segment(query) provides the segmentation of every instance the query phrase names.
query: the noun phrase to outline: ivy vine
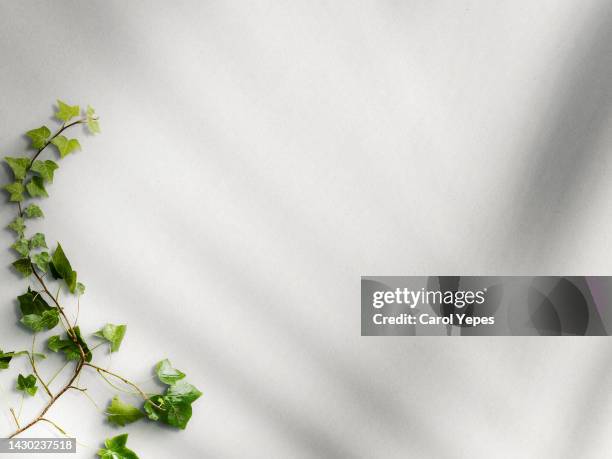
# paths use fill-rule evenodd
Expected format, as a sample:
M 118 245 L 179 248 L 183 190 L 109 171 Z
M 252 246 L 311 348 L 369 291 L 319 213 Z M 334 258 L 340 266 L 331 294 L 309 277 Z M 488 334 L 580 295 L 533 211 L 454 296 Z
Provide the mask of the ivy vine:
M 78 105 L 73 106 L 58 100 L 55 116 L 61 125 L 54 134 L 46 125 L 26 132 L 35 153 L 30 157 L 5 157 L 6 162 L 15 180 L 4 187 L 9 196 L 9 202 L 17 206 L 17 216 L 7 227 L 15 233 L 15 241 L 11 247 L 18 256 L 11 266 L 30 282 L 27 290 L 17 298 L 22 327 L 33 335 L 31 349 L 6 352 L 0 351 L 0 370 L 8 369 L 13 358 L 25 357 L 28 361 L 33 374 L 17 375 L 16 389 L 21 392 L 22 399 L 35 396 L 40 389 L 48 400 L 37 416 L 25 422 L 20 419 L 21 410 L 9 409 L 17 428 L 7 438 L 13 438 L 41 422 L 49 423 L 66 436 L 65 430 L 49 418 L 48 411 L 65 393 L 72 390 L 80 392 L 88 397 L 87 388 L 80 385 L 80 376 L 85 369 L 93 371 L 115 389 L 136 395 L 143 400 L 139 407 L 125 402 L 117 395 L 112 398 L 104 412 L 108 422 L 121 427 L 142 419 L 147 419 L 181 429 L 185 429 L 192 415 L 192 404 L 202 395 L 199 390 L 183 380 L 186 375 L 165 359 L 156 364 L 155 369 L 158 379 L 166 388 L 163 394 L 150 394 L 122 375 L 94 363 L 94 352 L 105 343 L 110 353 L 118 352 L 127 331 L 127 325 L 107 323 L 85 339 L 78 324 L 81 297 L 85 292 L 85 286 L 79 279 L 62 247 L 58 242 L 54 250 L 49 250 L 44 233 L 26 234 L 28 220 L 43 219 L 44 214 L 38 203 L 40 199 L 48 197 L 47 187 L 52 183 L 59 166 L 53 159 L 41 159 L 42 152 L 50 151 L 46 147 L 53 146 L 60 160 L 82 149 L 79 140 L 63 135 L 78 125 L 85 125 L 91 134 L 100 134 L 99 119 L 92 107 L 82 111 Z M 126 446 L 127 433 L 106 440 L 97 455 L 102 458 L 133 459 L 138 456 Z M 55 372 L 54 376 L 46 380 L 41 375 L 39 369 L 48 351 L 63 354 L 66 363 Z M 60 302 L 61 291 L 66 291 L 76 298 L 76 310 L 71 314 Z M 46 339 L 46 348 L 38 350 L 36 339 L 39 334 L 55 329 L 59 325 L 63 331 Z M 72 369 L 59 389 L 53 389 L 53 383 L 67 366 Z M 50 290 L 52 283 L 58 284 L 55 295 Z M 90 347 L 91 340 L 96 340 L 97 344 Z

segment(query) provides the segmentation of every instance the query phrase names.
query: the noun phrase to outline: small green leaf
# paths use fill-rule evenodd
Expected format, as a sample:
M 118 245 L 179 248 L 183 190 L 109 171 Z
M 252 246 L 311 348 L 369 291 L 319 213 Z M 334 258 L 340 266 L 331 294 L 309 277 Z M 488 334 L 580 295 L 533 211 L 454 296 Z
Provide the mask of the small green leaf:
M 42 315 L 31 314 L 23 316 L 20 322 L 25 326 L 31 329 L 32 331 L 37 332 L 44 330 L 49 330 L 55 327 L 59 322 L 59 315 L 57 310 L 53 309 L 53 310 L 43 312 Z
M 64 353 L 67 360 L 79 360 L 81 357 L 77 344 L 68 336 L 67 339 L 63 339 L 58 335 L 49 338 L 48 343 L 48 347 L 51 351 L 56 352 L 62 351 Z M 90 362 L 92 358 L 92 354 L 87 345 L 81 336 L 79 326 L 73 328 L 76 334 L 76 338 L 82 349 L 85 354 L 85 361 Z
M 150 420 L 159 421 L 165 424 L 181 429 L 185 429 L 192 415 L 192 408 L 190 403 L 184 402 L 171 401 L 160 395 L 155 395 L 145 402 L 144 409 Z
M 13 183 L 3 186 L 3 189 L 9 193 L 9 200 L 12 202 L 22 202 L 24 199 L 23 195 L 24 189 L 24 185 L 20 182 L 13 182 Z
M 44 215 L 42 211 L 39 206 L 35 204 L 32 204 L 25 208 L 23 212 L 25 217 L 31 219 L 44 217 Z
M 120 400 L 118 396 L 115 396 L 112 400 L 106 412 L 108 421 L 109 423 L 121 426 L 134 422 L 144 417 L 143 413 L 137 408 Z
M 136 453 L 126 447 L 128 434 L 123 434 L 110 439 L 106 439 L 105 444 L 105 448 L 100 449 L 97 454 L 102 459 L 139 459 Z
M 19 236 L 23 238 L 26 227 L 23 218 L 19 217 L 17 217 L 12 223 L 8 225 L 8 228 L 14 231 Z
M 56 113 L 56 117 L 60 120 L 66 122 L 75 117 L 79 115 L 80 111 L 79 105 L 71 106 L 58 99 L 57 101 L 58 105 L 58 109 Z
M 76 139 L 69 139 L 64 136 L 60 135 L 56 137 L 50 142 L 55 146 L 56 146 L 60 154 L 60 157 L 63 158 L 77 149 L 80 150 L 81 148 L 79 141 Z
M 52 260 L 49 266 L 54 277 L 63 279 L 68 287 L 71 293 L 75 293 L 77 281 L 77 273 L 72 268 L 60 244 L 58 243 L 57 247 L 52 257 Z
M 51 258 L 48 252 L 41 252 L 41 253 L 33 255 L 32 260 L 33 262 L 41 271 L 46 273 L 48 269 Z
M 54 173 L 59 167 L 54 161 L 48 160 L 43 161 L 39 160 L 35 160 L 32 166 L 31 170 L 39 174 L 42 178 L 44 182 L 53 182 Z
M 22 314 L 21 323 L 35 332 L 43 330 L 49 330 L 55 327 L 59 321 L 59 314 L 56 308 L 49 305 L 44 299 L 41 294 L 28 288 L 26 293 L 18 297 L 19 306 Z
M 12 263 L 13 267 L 25 277 L 29 277 L 32 273 L 33 271 L 31 263 L 29 258 L 21 258 Z
M 14 352 L 3 352 L 0 348 L 0 370 L 8 369 L 9 368 L 9 364 L 14 355 Z
M 29 131 L 25 134 L 31 139 L 32 147 L 35 149 L 42 149 L 46 145 L 49 138 L 51 134 L 50 130 L 46 126 L 42 126 L 42 127 Z
M 192 403 L 199 398 L 203 393 L 192 385 L 184 381 L 181 381 L 168 387 L 165 396 L 168 399 L 176 400 L 181 402 L 185 402 Z
M 8 157 L 4 158 L 12 170 L 15 178 L 15 180 L 22 180 L 26 177 L 27 170 L 31 160 L 29 158 L 19 157 L 21 158 Z
M 33 176 L 30 181 L 26 184 L 26 188 L 28 192 L 31 197 L 48 197 L 48 194 L 44 186 L 44 182 L 41 176 Z
M 37 390 L 36 381 L 36 377 L 32 374 L 25 377 L 20 373 L 18 376 L 16 389 L 32 396 L 36 395 Z
M 181 429 L 185 429 L 192 415 L 192 403 L 198 399 L 202 394 L 197 388 L 183 381 L 179 381 L 169 386 L 164 395 L 159 394 L 151 396 L 145 403 L 143 407 L 149 419 L 167 424 Z M 156 368 L 159 376 L 159 366 L 166 361 L 161 361 Z
M 14 243 L 11 247 L 12 248 L 19 253 L 22 257 L 26 257 L 29 255 L 30 249 L 29 245 L 27 240 L 23 239 L 19 239 L 18 241 Z
M 126 332 L 127 326 L 125 325 L 113 325 L 115 324 L 107 324 L 100 330 L 93 335 L 104 339 L 108 341 L 111 345 L 111 352 L 117 352 L 119 349 L 122 341 Z
M 173 368 L 169 360 L 165 359 L 157 363 L 156 368 L 156 373 L 160 381 L 168 385 L 171 385 L 184 378 L 185 374 L 180 371 L 180 370 Z
M 46 242 L 45 239 L 45 235 L 41 233 L 36 233 L 30 240 L 29 244 L 31 249 L 42 248 L 47 248 Z
M 86 288 L 84 284 L 80 282 L 77 282 L 76 284 L 75 293 L 80 296 L 84 294 L 86 289 Z
M 90 106 L 88 106 L 87 109 L 86 113 L 87 119 L 87 124 L 89 131 L 93 134 L 100 133 L 100 129 L 97 115 L 95 113 L 94 109 Z

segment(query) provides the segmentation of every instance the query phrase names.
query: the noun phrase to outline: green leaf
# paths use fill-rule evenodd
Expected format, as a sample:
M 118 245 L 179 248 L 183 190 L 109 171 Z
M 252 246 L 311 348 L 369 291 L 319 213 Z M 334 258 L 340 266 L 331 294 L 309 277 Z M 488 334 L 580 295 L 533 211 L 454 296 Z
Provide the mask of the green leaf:
M 167 424 L 181 429 L 185 429 L 192 415 L 192 403 L 198 399 L 202 394 L 199 390 L 190 384 L 180 381 L 168 387 L 164 395 L 153 395 L 144 405 L 144 409 L 149 419 Z
M 32 314 L 23 316 L 20 322 L 25 326 L 31 329 L 32 331 L 37 332 L 44 330 L 49 330 L 55 327 L 59 322 L 59 315 L 58 311 L 54 309 L 50 311 L 46 311 L 41 315 Z
M 144 417 L 143 413 L 137 408 L 120 400 L 118 396 L 115 396 L 112 400 L 106 412 L 108 421 L 109 423 L 121 426 L 134 422 Z
M 26 228 L 23 218 L 19 217 L 17 217 L 12 223 L 8 225 L 8 228 L 16 232 L 18 236 L 22 237 L 24 236 L 24 232 Z
M 31 249 L 42 248 L 47 248 L 46 242 L 45 239 L 45 235 L 41 233 L 37 233 L 30 239 L 29 243 Z
M 51 351 L 56 352 L 62 351 L 64 353 L 67 360 L 79 360 L 81 357 L 77 344 L 68 336 L 67 339 L 63 339 L 58 335 L 49 338 L 48 343 L 48 347 Z M 73 329 L 76 334 L 77 341 L 81 346 L 85 355 L 85 361 L 90 362 L 92 358 L 92 354 L 87 345 L 81 336 L 79 327 L 74 327 Z
M 29 219 L 37 218 L 41 218 L 45 216 L 39 206 L 35 204 L 32 204 L 25 208 L 23 212 L 26 218 L 31 218 Z
M 25 315 L 28 314 L 41 314 L 45 311 L 53 309 L 45 300 L 41 294 L 28 287 L 28 291 L 17 298 L 18 300 L 21 312 Z
M 128 434 L 124 434 L 105 440 L 105 448 L 100 449 L 97 454 L 101 459 L 139 459 L 136 453 L 126 447 Z
M 100 133 L 100 129 L 97 115 L 95 113 L 94 109 L 90 106 L 88 106 L 87 109 L 86 113 L 87 119 L 87 124 L 89 131 L 93 134 Z
M 52 260 L 49 266 L 54 277 L 63 279 L 68 287 L 71 293 L 75 293 L 77 281 L 77 273 L 72 268 L 60 244 L 58 243 L 57 247 L 52 257 Z
M 59 167 L 54 161 L 50 160 L 40 161 L 42 160 L 35 160 L 32 166 L 31 170 L 36 173 L 40 174 L 44 182 L 53 182 L 54 173 Z
M 113 325 L 115 324 L 107 324 L 100 330 L 93 335 L 104 339 L 108 341 L 111 345 L 111 352 L 117 352 L 119 349 L 122 341 L 126 332 L 127 325 Z
M 31 160 L 28 158 L 21 157 L 17 158 L 11 157 L 6 157 L 4 158 L 12 170 L 15 178 L 15 180 L 22 180 L 26 177 L 27 170 Z
M 173 368 L 169 360 L 165 359 L 157 363 L 156 368 L 156 373 L 160 381 L 168 385 L 171 385 L 185 377 L 185 374 L 180 371 L 180 370 Z
M 12 202 L 22 202 L 24 199 L 23 195 L 24 189 L 24 185 L 20 182 L 13 182 L 13 183 L 3 186 L 3 189 L 9 193 L 9 200 Z
M 30 395 L 33 396 L 37 393 L 36 378 L 32 373 L 26 377 L 19 373 L 17 380 L 17 387 L 16 385 L 17 390 L 21 391 Z
M 60 154 L 60 157 L 63 158 L 77 149 L 80 150 L 81 148 L 79 141 L 76 139 L 69 139 L 64 136 L 60 135 L 56 137 L 50 142 L 55 146 L 56 146 Z
M 203 393 L 192 385 L 184 381 L 181 381 L 174 384 L 167 388 L 166 394 L 166 398 L 174 400 L 181 402 L 185 402 L 192 403 L 199 398 Z
M 14 352 L 3 352 L 0 348 L 0 370 L 8 369 L 9 368 L 9 364 L 14 355 Z
M 66 122 L 75 117 L 79 115 L 80 111 L 79 105 L 71 106 L 58 99 L 57 101 L 58 105 L 58 109 L 56 113 L 56 117 L 60 120 Z
M 42 127 L 29 131 L 25 134 L 31 139 L 32 147 L 35 149 L 42 149 L 46 145 L 49 138 L 51 134 L 50 130 L 46 126 L 42 126 Z
M 14 250 L 18 252 L 22 257 L 26 257 L 29 255 L 30 249 L 29 245 L 27 240 L 21 238 L 10 247 L 14 249 Z
M 33 176 L 30 181 L 26 184 L 26 188 L 28 192 L 31 197 L 48 197 L 48 194 L 44 186 L 44 182 L 41 176 Z
M 46 273 L 49 267 L 49 263 L 51 260 L 51 258 L 48 252 L 41 252 L 41 253 L 33 255 L 32 260 L 35 265 L 43 272 Z
M 59 314 L 57 309 L 49 305 L 44 299 L 41 294 L 28 288 L 26 293 L 18 297 L 19 306 L 22 314 L 21 323 L 35 332 L 53 329 L 59 322 Z
M 29 277 L 33 272 L 31 263 L 29 258 L 21 258 L 12 263 L 12 266 L 25 277 Z
M 144 409 L 148 416 L 152 420 L 159 421 L 165 424 L 181 429 L 185 429 L 192 415 L 192 408 L 190 403 L 173 401 L 166 398 L 160 395 L 155 395 L 145 402 Z
M 77 282 L 76 284 L 75 293 L 80 296 L 84 294 L 86 289 L 86 288 L 84 284 L 80 282 Z

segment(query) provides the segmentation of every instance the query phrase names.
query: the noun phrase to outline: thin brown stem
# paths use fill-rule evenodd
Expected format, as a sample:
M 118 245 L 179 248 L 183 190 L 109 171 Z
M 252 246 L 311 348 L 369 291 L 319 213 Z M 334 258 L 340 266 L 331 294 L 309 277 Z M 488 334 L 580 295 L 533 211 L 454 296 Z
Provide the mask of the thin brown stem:
M 24 426 L 20 428 L 10 435 L 8 438 L 13 438 L 31 427 L 39 422 L 44 421 L 51 422 L 44 418 L 45 415 L 53 405 L 63 394 L 69 390 L 80 373 L 82 369 L 84 364 L 84 360 L 82 359 L 77 362 L 75 370 L 71 378 L 67 384 L 54 396 L 51 399 L 45 406 L 37 417 Z
M 13 408 L 10 408 L 10 411 L 12 415 L 18 429 L 20 428 L 20 426 L 18 418 Z
M 126 384 L 134 388 L 138 393 L 146 401 L 148 401 L 154 405 L 157 406 L 156 404 L 152 402 L 148 396 L 139 386 L 125 378 L 115 373 L 103 368 L 88 362 L 84 362 L 83 366 L 88 366 L 94 369 L 99 373 L 104 373 L 114 377 Z

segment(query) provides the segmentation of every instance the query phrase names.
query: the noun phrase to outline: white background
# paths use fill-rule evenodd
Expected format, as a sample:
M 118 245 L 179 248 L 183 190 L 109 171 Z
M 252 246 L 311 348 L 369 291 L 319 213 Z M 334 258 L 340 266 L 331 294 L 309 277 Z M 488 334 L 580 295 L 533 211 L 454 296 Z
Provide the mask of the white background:
M 150 368 L 166 356 L 203 392 L 187 430 L 181 433 L 146 421 L 114 430 L 80 393 L 68 393 L 48 415 L 84 443 L 78 457 L 92 457 L 103 438 L 127 431 L 130 445 L 142 458 L 267 457 L 571 458 L 608 456 L 612 443 L 612 346 L 608 338 L 360 338 L 360 275 L 502 274 L 611 274 L 611 169 L 612 5 L 607 0 L 471 1 L 466 0 L 247 2 L 217 1 L 1 1 L 0 6 L 0 148 L 3 155 L 22 155 L 28 144 L 21 134 L 50 120 L 55 99 L 95 106 L 101 117 L 102 135 L 82 138 L 83 151 L 62 161 L 43 208 L 47 216 L 42 226 L 49 242 L 60 241 L 88 289 L 81 306 L 81 327 L 89 334 L 106 322 L 129 324 L 121 352 L 101 361 L 155 391 Z M 30 337 L 16 326 L 15 298 L 27 285 L 7 269 L 0 277 L 0 348 L 7 350 L 26 348 Z M 23 360 L 0 375 L 1 432 L 13 429 L 7 408 L 19 403 L 13 388 L 16 370 L 26 371 Z M 89 372 L 82 380 L 102 409 L 115 392 Z M 24 418 L 34 414 L 46 399 L 42 393 L 25 404 Z M 0 212 L 2 226 L 11 221 L 15 208 L 6 204 Z M 0 252 L 0 265 L 8 266 L 15 256 L 7 249 Z M 28 434 L 57 435 L 50 426 L 39 426 Z M 41 371 L 49 377 L 59 359 L 48 359 Z M 13 235 L 1 232 L 0 246 L 9 247 Z

